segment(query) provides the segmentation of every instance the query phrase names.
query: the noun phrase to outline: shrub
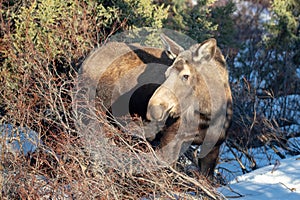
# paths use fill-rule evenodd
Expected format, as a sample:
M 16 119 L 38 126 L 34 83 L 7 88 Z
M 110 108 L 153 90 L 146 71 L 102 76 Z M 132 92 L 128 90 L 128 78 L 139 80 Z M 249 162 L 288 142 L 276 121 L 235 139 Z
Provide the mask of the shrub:
M 89 150 L 84 138 L 80 137 L 74 123 L 76 114 L 72 107 L 72 88 L 75 84 L 75 78 L 79 67 L 84 57 L 94 48 L 105 42 L 109 36 L 116 32 L 140 26 L 151 26 L 159 29 L 162 25 L 162 20 L 166 18 L 167 10 L 162 6 L 154 5 L 151 1 L 143 0 L 103 1 L 67 1 L 49 0 L 42 1 L 28 0 L 26 1 L 6 2 L 0 1 L 1 40 L 0 75 L 2 86 L 0 90 L 0 105 L 5 111 L 1 117 L 1 123 L 8 123 L 32 129 L 39 134 L 43 141 L 35 152 L 26 155 L 18 154 L 12 156 L 5 148 L 1 148 L 1 199 L 28 199 L 51 198 L 55 199 L 66 198 L 90 199 L 94 198 L 103 199 L 134 199 L 149 196 L 165 198 L 173 198 L 184 193 L 191 192 L 212 198 L 219 198 L 216 192 L 204 179 L 200 182 L 194 180 L 170 168 L 161 168 L 154 172 L 147 173 L 143 175 L 129 173 L 125 174 L 100 162 L 95 161 L 95 157 Z M 105 118 L 100 115 L 99 122 L 106 125 L 106 133 L 116 141 L 122 141 L 119 145 L 125 152 L 140 151 L 125 133 L 122 137 L 114 127 L 109 126 Z M 5 138 L 1 142 L 4 147 Z M 145 141 L 137 141 L 146 145 Z M 193 198 L 190 194 L 185 198 Z

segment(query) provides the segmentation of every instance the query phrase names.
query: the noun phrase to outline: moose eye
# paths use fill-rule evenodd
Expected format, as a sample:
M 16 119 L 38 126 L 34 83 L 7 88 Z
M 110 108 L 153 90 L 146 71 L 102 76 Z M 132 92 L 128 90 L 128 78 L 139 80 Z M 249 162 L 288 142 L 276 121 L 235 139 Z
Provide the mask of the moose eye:
M 182 76 L 182 78 L 185 82 L 186 81 L 189 79 L 189 75 L 186 74 Z

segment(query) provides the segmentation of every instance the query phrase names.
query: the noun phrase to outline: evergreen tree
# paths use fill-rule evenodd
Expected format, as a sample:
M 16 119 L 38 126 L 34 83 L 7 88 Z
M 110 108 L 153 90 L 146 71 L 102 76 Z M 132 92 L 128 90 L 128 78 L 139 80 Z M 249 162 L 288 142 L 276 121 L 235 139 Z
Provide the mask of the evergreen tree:
M 297 74 L 297 69 L 299 72 L 300 64 L 300 58 L 299 60 L 300 52 L 300 23 L 300 2 L 296 0 L 274 0 L 271 6 L 271 11 L 272 13 L 270 22 L 266 25 L 269 32 L 264 39 L 265 44 L 267 50 L 274 56 L 270 56 L 270 60 L 272 61 L 269 66 L 273 69 L 276 73 L 270 81 L 270 87 L 275 93 L 277 95 L 300 94 L 299 86 L 300 86 L 299 74 Z

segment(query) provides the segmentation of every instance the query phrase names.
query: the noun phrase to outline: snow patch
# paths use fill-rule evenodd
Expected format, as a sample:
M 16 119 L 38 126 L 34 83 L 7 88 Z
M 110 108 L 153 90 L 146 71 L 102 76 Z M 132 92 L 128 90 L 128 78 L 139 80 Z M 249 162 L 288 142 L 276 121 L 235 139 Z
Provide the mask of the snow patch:
M 4 124 L 0 125 L 0 134 L 1 140 L 0 147 L 0 151 L 8 151 L 14 154 L 22 153 L 22 154 L 26 155 L 27 153 L 34 152 L 35 150 L 41 142 L 39 139 L 39 134 L 32 130 L 26 127 L 15 127 L 14 125 L 10 124 Z M 4 142 L 3 140 L 5 140 L 5 144 Z M 3 149 L 3 145 L 4 143 L 4 147 Z
M 281 160 L 275 165 L 272 165 L 264 167 L 243 175 L 239 176 L 234 180 L 230 182 L 227 186 L 220 187 L 218 190 L 226 197 L 229 199 L 233 198 L 237 198 L 241 200 L 263 200 L 267 199 L 278 200 L 286 199 L 291 200 L 300 200 L 300 174 L 298 169 L 300 168 L 300 156 Z

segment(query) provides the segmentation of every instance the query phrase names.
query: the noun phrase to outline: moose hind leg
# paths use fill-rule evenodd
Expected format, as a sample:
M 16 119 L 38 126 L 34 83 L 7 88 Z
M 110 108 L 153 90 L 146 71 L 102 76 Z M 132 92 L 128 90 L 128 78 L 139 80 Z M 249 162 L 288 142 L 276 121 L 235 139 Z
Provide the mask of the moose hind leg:
M 218 162 L 219 152 L 219 147 L 221 146 L 216 146 L 203 158 L 199 158 L 198 163 L 198 164 L 200 168 L 201 173 L 206 176 L 210 179 L 213 180 L 214 174 L 214 170 L 216 166 L 217 160 Z

